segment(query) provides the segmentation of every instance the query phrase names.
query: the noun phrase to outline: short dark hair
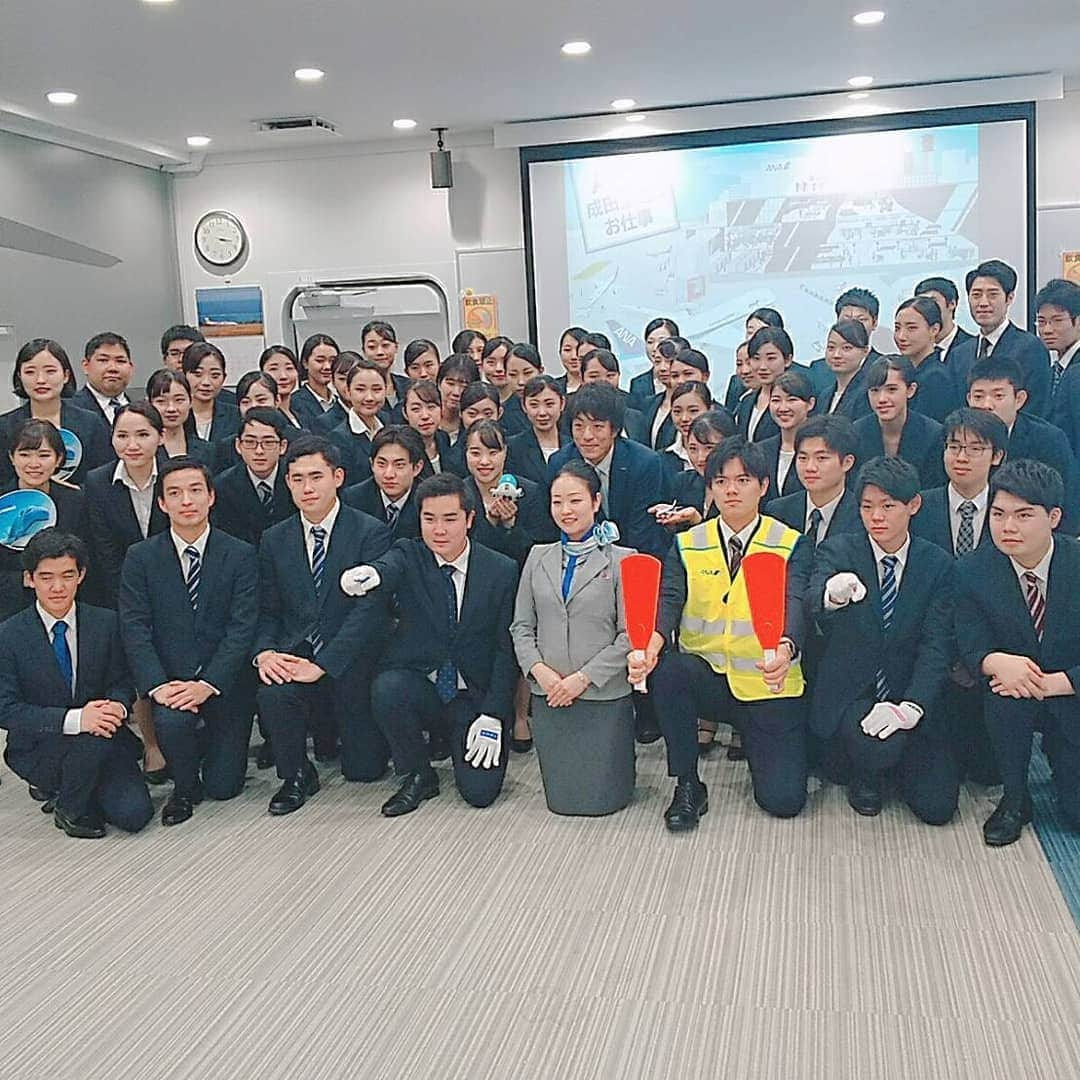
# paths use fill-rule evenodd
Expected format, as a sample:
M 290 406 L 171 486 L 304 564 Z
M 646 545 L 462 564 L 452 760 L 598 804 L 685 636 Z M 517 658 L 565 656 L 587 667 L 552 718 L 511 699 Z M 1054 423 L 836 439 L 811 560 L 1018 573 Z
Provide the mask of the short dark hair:
M 678 362 L 695 369 L 708 378 L 710 372 L 709 361 L 706 355 L 699 350 L 691 348 L 681 350 L 670 358 L 671 362 Z
M 392 324 L 384 320 L 375 319 L 371 320 L 364 324 L 361 331 L 360 338 L 361 343 L 365 340 L 369 333 L 376 333 L 380 338 L 397 344 L 397 339 L 396 332 Z
M 463 511 L 467 514 L 475 510 L 473 498 L 463 479 L 452 473 L 446 472 L 441 472 L 424 480 L 418 485 L 416 493 L 416 505 L 421 513 L 426 499 L 448 496 L 457 496 Z
M 705 382 L 698 380 L 691 380 L 681 384 L 671 392 L 671 405 L 674 405 L 675 401 L 683 397 L 693 394 L 699 397 L 705 405 L 707 410 L 712 407 L 713 399 L 710 389 Z
M 728 411 L 715 403 L 711 409 L 697 417 L 691 425 L 688 435 L 703 444 L 707 442 L 721 441 L 735 434 L 737 429 L 733 419 Z
M 164 434 L 164 423 L 160 412 L 148 399 L 139 401 L 132 401 L 117 408 L 114 413 L 112 425 L 114 431 L 121 417 L 130 414 L 141 416 L 160 434 Z
M 846 290 L 839 295 L 834 306 L 835 313 L 838 317 L 844 307 L 856 307 L 867 311 L 873 319 L 877 319 L 879 314 L 880 306 L 877 296 L 872 292 L 864 288 L 854 287 Z
M 644 329 L 643 338 L 646 339 L 654 332 L 658 329 L 663 328 L 667 330 L 670 336 L 680 336 L 680 331 L 676 322 L 670 318 L 664 317 L 658 317 L 650 320 L 646 325 Z
M 791 338 L 786 330 L 770 326 L 759 328 L 748 341 L 748 352 L 751 357 L 755 356 L 764 345 L 773 344 L 786 359 L 794 356 L 794 346 Z
M 512 347 L 508 355 L 507 360 L 511 357 L 516 357 L 524 360 L 539 371 L 543 372 L 543 364 L 542 359 L 538 350 L 535 346 L 527 342 L 519 342 Z
M 992 354 L 978 361 L 972 366 L 968 374 L 967 385 L 969 390 L 976 381 L 1009 382 L 1017 392 L 1026 389 L 1024 372 L 1019 361 L 1007 356 L 999 357 Z
M 776 381 L 773 385 L 773 389 L 779 389 L 791 396 L 795 397 L 805 402 L 815 399 L 815 390 L 809 378 L 803 372 L 787 369 Z
M 469 384 L 462 392 L 459 402 L 459 413 L 472 406 L 486 399 L 494 403 L 500 411 L 503 407 L 501 398 L 497 389 L 488 383 L 476 381 Z
M 12 387 L 17 397 L 25 399 L 28 395 L 21 381 L 21 369 L 42 351 L 52 356 L 60 365 L 65 376 L 65 384 L 61 391 L 61 397 L 69 397 L 74 391 L 76 383 L 74 370 L 66 352 L 60 343 L 52 339 L 36 338 L 25 343 L 18 351 L 13 371 Z
M 604 370 L 615 375 L 620 373 L 619 361 L 613 352 L 604 348 L 597 347 L 591 349 L 580 357 L 580 370 L 583 377 L 590 362 L 599 363 Z
M 920 281 L 914 288 L 915 296 L 924 295 L 932 291 L 941 294 L 950 305 L 955 306 L 959 300 L 959 294 L 956 284 L 949 279 L 938 276 L 931 276 Z
M 975 268 L 967 273 L 965 280 L 965 291 L 970 293 L 976 278 L 985 277 L 995 280 L 1007 295 L 1015 292 L 1018 280 L 1016 270 L 1002 260 L 992 259 L 981 263 Z
M 407 452 L 410 461 L 413 465 L 426 463 L 427 459 L 423 440 L 417 432 L 407 425 L 399 424 L 386 426 L 379 430 L 372 440 L 371 449 L 371 456 L 372 460 L 387 445 L 398 445 Z
M 469 440 L 475 435 L 482 446 L 494 450 L 505 450 L 507 445 L 506 435 L 499 423 L 491 420 L 482 419 L 471 424 L 463 435 L 464 443 L 464 448 L 467 452 Z
M 523 393 L 524 398 L 535 397 L 547 390 L 553 390 L 561 399 L 565 400 L 566 394 L 561 384 L 553 376 L 542 374 L 529 379 L 524 388 Z
M 197 328 L 183 324 L 176 324 L 164 331 L 160 343 L 160 350 L 162 357 L 166 355 L 171 345 L 176 341 L 186 341 L 194 343 L 205 341 L 204 335 Z
M 247 426 L 254 423 L 258 423 L 272 428 L 279 438 L 288 441 L 288 436 L 291 425 L 281 411 L 275 408 L 257 406 L 249 409 L 240 419 L 237 438 L 242 437 Z
M 514 342 L 508 337 L 500 335 L 491 338 L 487 340 L 482 351 L 482 359 L 486 359 L 491 356 L 501 348 L 506 348 L 508 357 L 510 350 L 514 347 Z
M 407 404 L 410 396 L 414 396 L 424 403 L 442 405 L 441 393 L 436 383 L 429 379 L 424 379 L 410 382 L 403 396 L 403 409 Z
M 623 427 L 625 416 L 625 407 L 617 391 L 609 385 L 598 383 L 584 385 L 567 399 L 567 423 L 571 426 L 578 417 L 586 417 L 596 421 L 610 423 L 615 434 L 619 434 Z
M 309 336 L 302 344 L 300 355 L 300 367 L 302 374 L 307 374 L 307 364 L 313 351 L 321 345 L 331 346 L 338 354 L 341 350 L 335 339 L 328 334 L 317 333 Z
M 867 372 L 867 389 L 874 389 L 883 386 L 887 380 L 890 371 L 895 371 L 900 375 L 906 385 L 910 386 L 918 382 L 917 371 L 909 358 L 898 354 L 887 354 L 880 357 L 872 363 Z
M 571 459 L 564 463 L 553 478 L 552 483 L 561 477 L 565 476 L 580 480 L 585 484 L 590 494 L 594 498 L 601 493 L 602 488 L 599 475 L 594 467 L 582 459 Z
M 770 471 L 766 454 L 759 444 L 750 441 L 741 435 L 734 435 L 725 439 L 711 451 L 706 462 L 705 481 L 707 486 L 711 485 L 716 478 L 722 475 L 724 467 L 731 461 L 739 461 L 747 473 L 760 482 L 769 479 Z
M 283 458 L 282 465 L 286 473 L 291 465 L 301 457 L 318 455 L 323 457 L 325 462 L 334 470 L 342 467 L 342 460 L 340 448 L 336 444 L 321 436 L 305 433 L 290 443 L 288 448 Z
M 270 375 L 260 370 L 246 372 L 237 382 L 235 393 L 238 404 L 249 392 L 251 387 L 256 384 L 261 385 L 271 393 L 276 401 L 279 395 L 278 382 Z
M 281 355 L 288 359 L 296 370 L 299 376 L 301 372 L 300 366 L 296 355 L 292 349 L 283 344 L 275 344 L 264 349 L 260 355 L 258 363 L 260 370 L 263 370 L 270 360 L 276 355 Z
M 673 359 L 683 351 L 690 348 L 690 344 L 688 340 L 678 335 L 663 339 L 658 343 L 657 348 L 661 355 L 669 360 Z
M 58 429 L 50 421 L 28 418 L 15 426 L 9 437 L 9 453 L 13 454 L 20 450 L 37 450 L 46 444 L 58 457 L 61 464 L 65 460 L 66 452 L 62 437 Z
M 196 372 L 203 360 L 209 357 L 213 357 L 221 363 L 223 373 L 228 369 L 223 351 L 217 345 L 206 341 L 192 343 L 185 351 L 181 361 L 181 369 L 184 373 L 189 374 Z
M 486 343 L 487 339 L 486 335 L 477 330 L 469 329 L 465 329 L 456 334 L 451 344 L 451 354 L 465 354 L 472 343 L 477 338 Z
M 388 371 L 366 356 L 359 356 L 349 369 L 346 377 L 346 384 L 351 390 L 351 384 L 358 372 L 365 371 L 377 373 L 387 387 L 390 381 Z
M 63 531 L 56 527 L 49 527 L 40 531 L 30 539 L 22 553 L 22 567 L 27 572 L 33 575 L 41 562 L 47 559 L 70 557 L 74 559 L 79 570 L 86 570 L 89 560 L 88 546 L 80 537 Z
M 861 500 L 866 486 L 876 487 L 891 497 L 905 503 L 909 503 L 919 494 L 921 485 L 919 472 L 913 465 L 901 458 L 880 456 L 869 460 L 860 467 L 856 480 L 854 493 L 857 500 Z
M 146 390 L 146 396 L 148 400 L 167 394 L 173 385 L 180 385 L 191 399 L 192 395 L 189 381 L 183 372 L 167 368 L 163 368 L 153 372 L 147 383 Z
M 990 445 L 994 451 L 1007 451 L 1009 438 L 1008 426 L 990 410 L 962 407 L 953 411 L 946 416 L 943 422 L 943 436 L 945 440 L 951 439 L 961 431 L 968 431 Z
M 187 470 L 196 470 L 201 474 L 206 484 L 208 492 L 214 493 L 215 489 L 212 473 L 208 466 L 203 462 L 187 456 L 178 456 L 169 459 L 160 465 L 155 488 L 155 497 L 160 500 L 163 496 L 165 479 L 174 473 Z
M 128 343 L 124 337 L 114 332 L 101 332 L 90 338 L 87 342 L 84 349 L 84 358 L 89 359 L 97 349 L 103 346 L 117 346 L 123 348 L 129 359 L 131 355 Z
M 1005 463 L 990 480 L 990 504 L 999 490 L 1035 506 L 1041 506 L 1048 512 L 1054 508 L 1063 508 L 1065 499 L 1065 489 L 1061 474 L 1055 469 L 1041 462 L 1028 459 L 1020 459 Z
M 928 296 L 915 296 L 904 301 L 897 307 L 896 316 L 903 311 L 911 309 L 917 311 L 926 322 L 928 326 L 943 325 L 942 313 L 939 305 L 936 300 Z
M 353 350 L 341 350 L 331 359 L 331 374 L 333 378 L 342 377 L 347 381 L 353 369 L 361 360 L 365 360 L 368 364 L 374 363 L 361 355 L 362 354 Z
M 1036 313 L 1044 306 L 1052 306 L 1060 308 L 1067 312 L 1072 320 L 1076 320 L 1080 315 L 1080 285 L 1074 282 L 1063 279 L 1057 278 L 1048 281 L 1037 293 L 1035 299 L 1035 309 Z
M 761 322 L 768 326 L 774 327 L 780 329 L 784 329 L 784 322 L 781 313 L 775 309 L 770 307 L 759 307 L 750 313 L 747 317 L 744 324 L 749 322 L 753 319 Z
M 586 334 L 582 345 L 588 344 L 596 348 L 605 349 L 610 352 L 614 351 L 610 338 L 601 332 L 595 331 L 591 331 Z
M 437 363 L 441 360 L 437 345 L 429 339 L 414 339 L 407 344 L 403 356 L 403 364 L 406 369 L 419 358 L 429 352 L 433 353 Z
M 808 439 L 820 438 L 828 449 L 838 455 L 841 460 L 848 456 L 857 457 L 859 440 L 852 422 L 846 416 L 832 414 L 810 417 L 796 432 L 794 442 L 796 454 Z
M 584 342 L 588 332 L 584 328 L 577 326 L 571 326 L 564 330 L 559 338 L 560 352 L 563 341 L 567 336 L 571 337 L 576 341 L 579 347 Z
M 469 383 L 480 381 L 480 372 L 474 360 L 465 353 L 453 353 L 441 362 L 436 377 L 436 385 L 441 384 L 448 376 L 455 375 L 463 377 Z
M 829 333 L 835 333 L 849 344 L 857 348 L 864 349 L 869 349 L 869 334 L 864 324 L 857 320 L 847 319 L 837 320 L 830 329 Z

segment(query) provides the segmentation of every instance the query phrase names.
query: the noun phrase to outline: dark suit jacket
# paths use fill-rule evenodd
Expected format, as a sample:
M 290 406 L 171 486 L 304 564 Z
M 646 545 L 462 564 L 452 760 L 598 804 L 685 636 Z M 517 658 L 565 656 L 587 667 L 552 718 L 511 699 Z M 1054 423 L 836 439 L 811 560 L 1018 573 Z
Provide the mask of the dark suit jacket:
M 922 491 L 922 506 L 911 522 L 911 534 L 933 543 L 951 555 L 956 555 L 950 518 L 947 490 L 947 485 Z M 989 506 L 980 532 L 975 538 L 976 549 L 985 542 L 990 543 L 989 524 Z
M 378 665 L 384 669 L 402 669 L 430 674 L 448 658 L 452 660 L 471 692 L 480 700 L 479 710 L 509 724 L 513 716 L 513 695 L 519 673 L 509 633 L 519 573 L 512 559 L 471 542 L 465 587 L 459 618 L 453 635 L 448 641 L 446 578 L 422 540 L 398 540 L 385 556 L 373 563 L 381 576 L 381 587 L 369 595 L 383 594 L 394 597 L 397 623 Z
M 607 516 L 617 524 L 623 545 L 662 558 L 670 543 L 669 535 L 648 511 L 648 507 L 665 500 L 666 479 L 659 454 L 635 442 L 619 436 L 615 441 L 610 478 Z M 566 461 L 582 458 L 575 444 L 571 443 L 550 458 L 548 465 L 548 485 Z M 545 503 L 550 501 L 545 491 Z
M 1073 360 L 1069 365 L 1061 379 L 1052 399 L 1049 420 L 1064 432 L 1075 457 L 1080 453 L 1080 361 Z
M 1066 494 L 1062 526 L 1064 532 L 1073 533 L 1080 529 L 1080 497 L 1076 461 L 1064 433 L 1052 424 L 1037 417 L 1027 415 L 1026 409 L 1018 414 L 1009 438 L 1007 460 L 1029 459 L 1039 461 L 1055 469 L 1062 477 Z
M 986 683 L 981 671 L 982 662 L 990 652 L 1004 652 L 1033 658 L 1045 673 L 1065 672 L 1074 688 L 1080 688 L 1080 636 L 1075 632 L 1080 619 L 1080 542 L 1070 537 L 1056 534 L 1049 572 L 1043 639 L 1036 638 L 1027 602 L 1010 559 L 991 544 L 985 544 L 957 562 L 956 634 L 961 658 L 967 668 Z M 1047 698 L 1043 704 L 1060 725 L 1062 734 L 1074 744 L 1080 744 L 1080 698 L 1074 695 Z M 1021 708 L 1026 702 L 1016 701 Z
M 624 429 L 626 437 L 647 447 L 651 446 L 650 437 L 650 428 L 641 412 L 633 408 L 627 407 L 624 414 Z
M 213 525 L 237 539 L 257 547 L 265 530 L 295 514 L 296 509 L 285 481 L 285 469 L 279 465 L 273 489 L 273 497 L 270 512 L 266 511 L 248 474 L 243 461 L 216 476 L 214 483 L 216 496 L 211 518 Z
M 827 389 L 826 403 L 832 395 L 832 389 L 835 385 L 835 378 L 824 356 L 812 361 L 808 368 L 803 369 L 808 375 L 814 388 L 816 396 L 821 397 Z M 882 355 L 871 346 L 858 374 L 864 374 L 875 361 Z M 793 370 L 801 369 L 801 365 L 793 363 L 791 366 Z
M 316 593 L 307 554 L 302 516 L 298 513 L 264 532 L 259 548 L 260 613 L 254 655 L 269 649 L 311 656 L 307 640 L 316 629 L 324 643 L 316 662 L 333 678 L 340 678 L 360 657 L 369 656 L 377 648 L 386 619 L 385 602 L 375 594 L 360 598 L 347 597 L 340 588 L 340 576 L 345 569 L 373 562 L 389 549 L 392 537 L 384 524 L 353 508 L 341 505 L 328 545 L 321 589 Z
M 916 467 L 920 475 L 922 488 L 939 486 L 945 482 L 945 476 L 943 459 L 944 449 L 943 428 L 940 424 L 919 412 L 909 411 L 900 442 L 898 456 Z M 875 414 L 855 422 L 855 431 L 859 441 L 856 466 L 851 475 L 857 474 L 857 468 L 872 458 L 885 455 L 884 446 L 880 424 Z
M 528 418 L 516 393 L 505 402 L 501 425 L 508 439 L 531 430 Z
M 210 443 L 192 433 L 186 433 L 186 449 L 183 455 L 206 465 L 213 473 L 214 469 L 214 449 Z M 171 459 L 165 447 L 161 446 L 156 455 L 159 467 Z
M 332 429 L 325 437 L 340 448 L 342 456 L 342 465 L 346 474 L 346 484 L 350 485 L 358 483 L 372 475 L 370 460 L 371 456 L 372 440 L 366 433 L 354 434 L 347 419 Z
M 655 387 L 652 365 L 645 371 L 640 373 L 632 378 L 628 387 L 630 406 L 644 413 L 654 398 L 658 396 Z
M 798 476 L 795 464 L 793 460 L 785 478 L 783 486 L 779 485 L 778 478 L 781 443 L 781 436 L 777 435 L 758 443 L 766 453 L 769 463 L 770 470 L 769 477 L 769 498 L 779 497 L 793 494 L 804 489 L 802 483 Z
M 936 545 L 913 536 L 888 632 L 882 629 L 880 589 L 874 555 L 867 536 L 852 533 L 829 539 L 817 547 L 809 595 L 811 611 L 826 639 L 818 663 L 810 716 L 811 730 L 824 739 L 834 734 L 843 711 L 859 700 L 873 700 L 876 672 L 884 670 L 892 702 L 910 701 L 920 706 L 926 714 L 920 723 L 932 723 L 932 711 L 948 680 L 953 654 L 954 561 Z M 823 604 L 826 581 L 839 572 L 855 572 L 868 591 L 864 600 L 830 613 Z
M 1050 362 L 1048 350 L 1037 337 L 1010 323 L 990 355 L 999 359 L 1009 357 L 1019 362 L 1025 378 L 1028 400 L 1024 407 L 1025 414 L 1046 417 L 1050 408 Z M 949 353 L 948 366 L 952 371 L 958 395 L 966 401 L 968 376 L 976 361 L 979 337 L 972 337 L 961 344 L 954 344 Z
M 110 432 L 100 412 L 92 413 L 73 404 L 70 398 L 61 401 L 61 427 L 70 431 L 81 441 L 83 453 L 80 465 L 67 480 L 74 485 L 82 486 L 89 471 L 115 458 L 112 449 Z M 0 484 L 10 483 L 16 478 L 9 454 L 14 429 L 24 421 L 30 419 L 30 403 L 25 403 L 0 416 Z
M 869 365 L 867 360 L 855 374 L 844 391 L 833 415 L 845 416 L 853 422 L 873 413 L 868 400 L 867 386 Z M 822 375 L 820 385 L 816 388 L 817 398 L 814 415 L 828 415 L 829 406 L 836 389 L 836 379 L 826 365 L 827 377 Z
M 749 438 L 749 428 L 753 412 L 758 396 L 757 392 L 747 395 L 740 400 L 735 415 L 735 422 L 739 434 Z M 752 441 L 760 443 L 779 434 L 779 429 L 770 412 L 767 408 L 757 424 Z
M 670 412 L 659 427 L 655 441 L 652 440 L 652 431 L 657 415 L 664 400 L 665 395 L 661 394 L 653 397 L 642 411 L 642 421 L 646 438 L 646 445 L 658 451 L 664 450 L 673 444 L 677 435 L 677 431 L 672 420 Z
M 36 606 L 26 608 L 0 624 L 0 726 L 8 731 L 6 755 L 13 762 L 24 756 L 32 757 L 40 740 L 63 733 L 64 713 L 98 699 L 117 701 L 129 709 L 135 699 L 120 637 L 117 613 L 77 602 L 76 613 L 77 651 L 74 694 L 65 682 Z
M 943 421 L 950 412 L 964 404 L 965 399 L 959 395 L 955 382 L 941 361 L 939 352 L 935 349 L 917 370 L 917 391 L 909 403 L 909 409 L 913 409 L 939 422 Z
M 952 361 L 955 351 L 966 342 L 972 340 L 974 336 L 961 327 L 957 325 L 957 332 L 950 345 L 944 354 L 943 361 L 947 368 Z
M 107 429 L 111 429 L 111 422 L 100 405 L 88 386 L 85 385 L 75 392 L 69 400 L 74 405 L 101 418 Z M 125 392 L 125 396 L 131 399 Z
M 518 477 L 528 479 L 540 484 L 546 483 L 547 475 L 547 462 L 541 450 L 534 431 L 530 428 L 508 439 L 508 450 L 506 464 L 507 471 Z M 559 444 L 561 450 L 570 441 L 564 432 L 559 430 Z
M 215 400 L 210 429 L 205 441 L 211 448 L 209 452 L 210 458 L 209 464 L 213 466 L 213 445 L 223 439 L 234 439 L 239 429 L 240 414 L 236 403 L 223 400 L 220 395 Z M 192 414 L 192 430 L 194 433 L 194 415 Z
M 357 484 L 343 488 L 340 493 L 341 500 L 345 505 L 350 506 L 381 522 L 386 523 L 385 510 L 380 491 L 372 476 Z M 416 485 L 414 483 L 391 531 L 393 540 L 404 538 L 416 538 L 420 536 L 419 515 L 415 497 Z
M 768 502 L 765 507 L 765 513 L 799 532 L 805 532 L 808 493 L 802 490 Z M 846 534 L 865 535 L 857 501 L 852 491 L 846 489 L 828 525 L 823 543 L 830 538 Z
M 491 525 L 484 513 L 482 499 L 474 479 L 470 476 L 464 480 L 477 509 L 470 536 L 475 542 L 515 560 L 521 567 L 534 544 L 552 542 L 558 539 L 559 533 L 550 517 L 547 485 L 540 485 L 518 476 L 518 484 L 525 494 L 518 500 L 518 516 L 512 529 Z
M 97 568 L 99 572 L 101 603 L 110 607 L 116 607 L 122 564 L 129 548 L 144 539 L 127 487 L 120 481 L 112 481 L 117 464 L 110 462 L 91 471 L 86 478 L 85 492 L 89 509 L 89 522 Z M 168 520 L 154 498 L 152 505 L 149 527 L 149 536 L 168 529 Z
M 345 409 L 335 397 L 331 410 L 324 410 L 320 403 L 320 399 L 310 389 L 305 381 L 292 395 L 290 405 L 293 414 L 305 429 L 316 431 L 316 421 L 320 420 L 328 411 L 334 414 L 336 418 L 332 426 L 344 419 Z
M 226 697 L 232 692 L 241 673 L 250 666 L 258 613 L 256 552 L 251 546 L 215 528 L 211 528 L 201 566 L 197 611 L 191 609 L 185 578 L 186 566 L 181 564 L 170 532 L 160 533 L 131 547 L 123 567 L 119 603 L 123 642 L 139 694 L 146 696 L 150 690 L 172 680 L 203 679 Z

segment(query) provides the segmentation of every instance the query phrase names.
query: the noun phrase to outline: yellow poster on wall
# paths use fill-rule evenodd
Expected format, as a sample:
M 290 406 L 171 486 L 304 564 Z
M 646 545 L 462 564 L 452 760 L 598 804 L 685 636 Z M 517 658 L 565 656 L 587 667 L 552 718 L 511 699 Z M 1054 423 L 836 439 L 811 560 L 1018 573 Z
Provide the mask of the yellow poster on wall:
M 1080 285 L 1080 251 L 1068 251 L 1062 253 L 1062 276 L 1067 280 Z
M 467 289 L 462 297 L 463 309 L 463 325 L 465 329 L 478 331 L 489 337 L 499 334 L 497 297 L 493 294 L 476 294 Z

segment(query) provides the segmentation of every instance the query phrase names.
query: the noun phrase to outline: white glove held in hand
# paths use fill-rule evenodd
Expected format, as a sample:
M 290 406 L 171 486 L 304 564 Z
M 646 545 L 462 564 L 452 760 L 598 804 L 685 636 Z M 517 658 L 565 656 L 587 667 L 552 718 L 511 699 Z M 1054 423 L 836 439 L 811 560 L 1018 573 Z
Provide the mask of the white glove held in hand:
M 824 602 L 827 608 L 833 609 L 845 606 L 850 602 L 859 602 L 867 596 L 867 589 L 856 574 L 849 572 L 841 572 L 830 577 L 826 583 Z
M 911 702 L 896 704 L 889 702 L 878 702 L 861 722 L 862 731 L 869 736 L 875 736 L 883 740 L 900 730 L 912 730 L 922 718 L 922 710 Z
M 380 585 L 381 581 L 380 575 L 372 566 L 362 565 L 343 571 L 340 580 L 340 587 L 346 595 L 357 597 L 363 596 Z
M 497 719 L 481 713 L 471 725 L 467 733 L 465 761 L 475 767 L 491 768 L 498 766 L 501 757 L 502 741 L 502 723 Z

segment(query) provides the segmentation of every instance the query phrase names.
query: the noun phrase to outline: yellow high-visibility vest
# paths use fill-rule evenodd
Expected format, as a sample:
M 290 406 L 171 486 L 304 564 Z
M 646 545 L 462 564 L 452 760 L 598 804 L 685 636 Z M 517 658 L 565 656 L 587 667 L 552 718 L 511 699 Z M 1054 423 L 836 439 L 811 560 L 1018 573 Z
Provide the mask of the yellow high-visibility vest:
M 801 696 L 805 686 L 801 665 L 797 660 L 791 664 L 781 691 L 777 694 L 770 690 L 756 664 L 763 660 L 763 652 L 755 634 L 745 581 L 739 572 L 732 582 L 728 572 L 718 518 L 714 518 L 677 535 L 677 547 L 686 572 L 687 594 L 679 630 L 679 646 L 682 651 L 700 656 L 718 673 L 726 676 L 732 695 L 742 702 Z M 744 553 L 744 558 L 755 552 L 767 551 L 777 553 L 788 561 L 801 534 L 778 521 L 763 515 Z

